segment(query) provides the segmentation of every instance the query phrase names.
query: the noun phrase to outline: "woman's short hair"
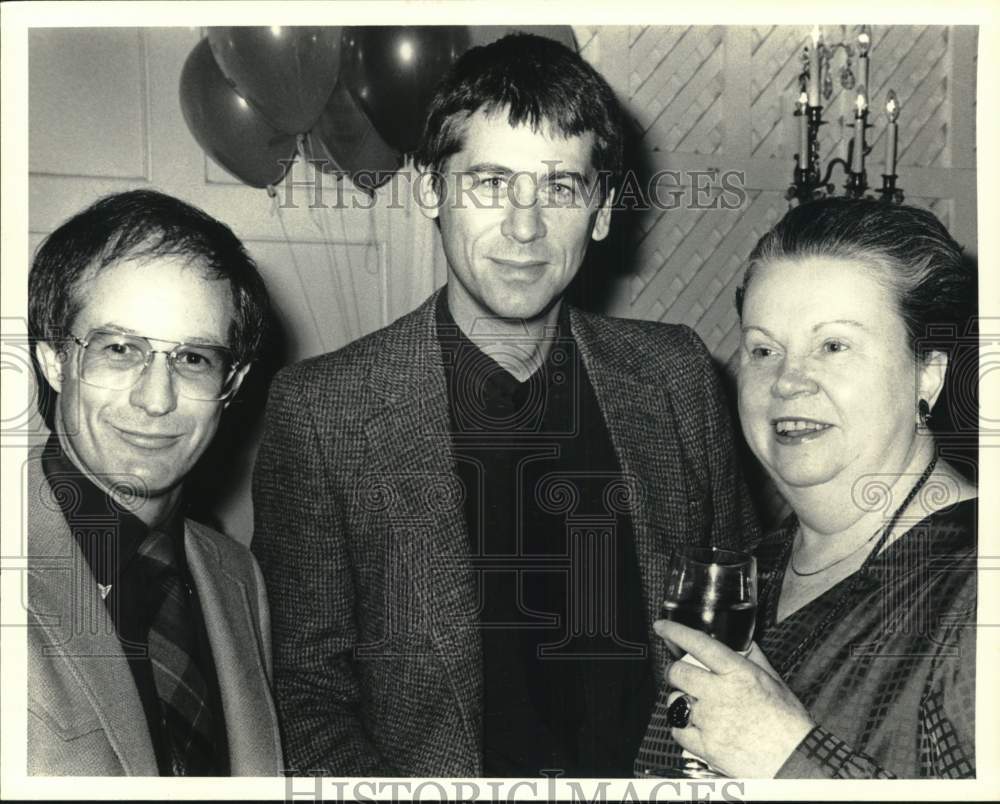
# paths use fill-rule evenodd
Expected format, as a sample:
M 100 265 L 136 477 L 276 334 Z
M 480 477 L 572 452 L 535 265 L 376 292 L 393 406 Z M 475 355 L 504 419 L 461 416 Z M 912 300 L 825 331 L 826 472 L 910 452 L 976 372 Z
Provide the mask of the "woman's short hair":
M 737 311 L 742 318 L 743 301 L 757 266 L 778 260 L 816 257 L 837 258 L 859 262 L 873 269 L 874 275 L 891 291 L 907 330 L 910 345 L 915 354 L 922 351 L 932 333 L 951 326 L 954 336 L 963 337 L 976 308 L 977 281 L 974 265 L 963 257 L 961 247 L 932 213 L 917 207 L 891 204 L 872 199 L 827 198 L 803 204 L 792 209 L 760 239 L 750 256 L 743 280 L 736 294 Z
M 229 227 L 196 208 L 173 197 L 150 190 L 137 190 L 105 196 L 61 225 L 45 239 L 35 255 L 28 280 L 29 335 L 33 343 L 39 341 L 59 342 L 65 339 L 82 305 L 80 284 L 110 266 L 124 261 L 179 257 L 202 269 L 209 278 L 230 282 L 234 309 L 229 345 L 240 363 L 249 363 L 259 354 L 270 313 L 268 293 L 254 261 Z
M 488 45 L 470 49 L 461 56 L 438 86 L 429 108 L 421 142 L 415 154 L 415 164 L 437 176 L 443 174 L 448 158 L 462 150 L 466 120 L 480 109 L 487 114 L 506 112 L 510 126 L 529 125 L 534 131 L 546 123 L 562 136 L 578 136 L 592 131 L 595 140 L 591 160 L 598 174 L 602 197 L 620 181 L 623 161 L 623 120 L 621 108 L 607 81 L 589 64 L 566 46 L 545 37 L 522 33 L 507 36 Z

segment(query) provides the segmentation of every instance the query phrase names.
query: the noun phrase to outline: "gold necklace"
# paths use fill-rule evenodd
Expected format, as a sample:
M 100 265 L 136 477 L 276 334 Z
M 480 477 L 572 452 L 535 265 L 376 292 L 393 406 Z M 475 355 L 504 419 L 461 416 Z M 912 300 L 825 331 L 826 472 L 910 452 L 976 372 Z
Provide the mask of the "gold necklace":
M 820 574 L 833 567 L 841 563 L 857 553 L 863 547 L 871 543 L 882 531 L 881 525 L 872 534 L 869 538 L 848 553 L 829 564 L 815 571 L 804 572 L 797 570 L 794 564 L 794 560 L 789 560 L 789 567 L 794 575 L 801 577 L 810 577 Z

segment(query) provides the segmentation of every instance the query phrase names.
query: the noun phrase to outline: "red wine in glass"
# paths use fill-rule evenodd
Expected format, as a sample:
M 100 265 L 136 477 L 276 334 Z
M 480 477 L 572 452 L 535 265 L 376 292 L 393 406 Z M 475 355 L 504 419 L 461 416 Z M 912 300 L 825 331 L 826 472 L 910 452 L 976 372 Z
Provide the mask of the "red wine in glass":
M 668 565 L 666 586 L 660 617 L 700 630 L 738 652 L 748 651 L 752 640 L 757 606 L 757 575 L 755 558 L 748 553 L 714 548 L 682 547 L 675 550 Z M 658 771 L 656 775 L 691 778 L 706 778 L 720 775 L 694 755 L 684 752 L 678 764 Z
M 690 603 L 681 603 L 673 601 L 664 601 L 661 611 L 661 618 L 676 622 L 702 631 L 736 651 L 743 652 L 749 649 L 753 634 L 756 614 L 756 603 L 747 601 L 740 602 L 725 606 L 715 604 L 707 606 L 698 602 Z

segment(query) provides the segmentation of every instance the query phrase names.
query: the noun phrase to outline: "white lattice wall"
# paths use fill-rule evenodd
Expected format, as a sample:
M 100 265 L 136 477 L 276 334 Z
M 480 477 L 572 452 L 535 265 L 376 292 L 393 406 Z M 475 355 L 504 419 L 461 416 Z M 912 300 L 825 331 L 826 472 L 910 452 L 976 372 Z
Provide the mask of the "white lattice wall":
M 732 300 L 745 258 L 760 235 L 788 209 L 784 194 L 792 177 L 797 141 L 794 113 L 801 51 L 812 31 L 804 26 L 660 27 L 576 28 L 585 55 L 609 79 L 638 125 L 650 170 L 705 171 L 740 171 L 745 177 L 746 200 L 736 209 L 698 209 L 688 202 L 676 209 L 639 212 L 637 243 L 630 244 L 631 273 L 616 282 L 608 302 L 609 312 L 623 316 L 683 322 L 694 326 L 719 360 L 727 361 L 736 347 L 736 323 Z M 976 252 L 975 93 L 976 28 L 933 26 L 876 27 L 872 29 L 869 142 L 873 147 L 867 165 L 870 183 L 881 183 L 886 123 L 883 110 L 888 89 L 894 89 L 900 101 L 897 172 L 908 202 L 926 206 L 936 213 L 970 252 Z M 837 73 L 844 59 L 842 50 L 834 58 L 834 96 L 824 101 L 826 125 L 821 129 L 821 158 L 846 157 L 855 92 L 841 89 Z M 855 27 L 824 26 L 824 41 L 854 41 Z M 832 179 L 842 186 L 844 178 L 838 169 Z

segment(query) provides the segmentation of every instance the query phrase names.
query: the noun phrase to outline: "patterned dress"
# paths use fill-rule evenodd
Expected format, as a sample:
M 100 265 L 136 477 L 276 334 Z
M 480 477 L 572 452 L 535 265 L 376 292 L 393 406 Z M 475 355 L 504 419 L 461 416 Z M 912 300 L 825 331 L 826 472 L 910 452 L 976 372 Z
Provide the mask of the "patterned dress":
M 777 773 L 779 778 L 963 778 L 975 777 L 976 500 L 968 500 L 924 518 L 856 573 L 776 624 L 777 601 L 797 524 L 793 518 L 763 542 L 758 551 L 762 596 L 756 635 L 762 650 L 818 724 Z
M 780 622 L 776 622 L 777 603 L 797 524 L 793 515 L 757 547 L 760 593 L 756 639 L 768 659 L 818 724 L 805 738 L 776 774 L 778 778 L 975 778 L 976 500 L 968 500 L 926 517 L 860 569 Z M 637 775 L 657 774 L 657 769 L 680 764 L 680 747 L 671 738 L 658 705 L 636 762 Z

